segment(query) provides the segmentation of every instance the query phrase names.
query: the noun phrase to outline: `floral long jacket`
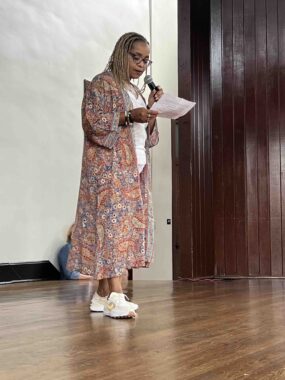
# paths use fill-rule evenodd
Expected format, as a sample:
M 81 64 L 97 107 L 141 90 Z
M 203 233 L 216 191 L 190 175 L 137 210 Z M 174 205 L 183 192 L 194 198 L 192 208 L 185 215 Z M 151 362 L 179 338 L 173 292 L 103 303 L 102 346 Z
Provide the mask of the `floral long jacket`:
M 158 133 L 156 124 L 146 141 L 146 149 L 147 163 L 140 175 L 138 171 L 134 142 L 132 134 L 132 127 L 119 126 L 120 113 L 132 108 L 132 104 L 127 92 L 119 88 L 110 72 L 105 72 L 97 75 L 91 82 L 84 80 L 84 95 L 82 105 L 82 122 L 84 133 L 84 146 L 80 187 L 74 230 L 72 236 L 72 247 L 68 262 L 68 269 L 77 270 L 84 274 L 93 275 L 95 279 L 100 279 L 120 276 L 125 268 L 148 267 L 153 260 L 153 215 L 151 195 L 151 173 L 149 148 L 158 143 Z

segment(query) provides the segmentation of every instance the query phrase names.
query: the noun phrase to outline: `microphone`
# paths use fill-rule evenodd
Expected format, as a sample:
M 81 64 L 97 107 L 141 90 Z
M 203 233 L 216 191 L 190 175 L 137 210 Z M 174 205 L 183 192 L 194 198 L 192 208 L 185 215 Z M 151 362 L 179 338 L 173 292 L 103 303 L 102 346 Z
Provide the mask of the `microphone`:
M 151 75 L 146 75 L 144 78 L 144 83 L 148 85 L 149 89 L 152 91 L 154 90 L 159 91 L 159 87 L 155 85 L 155 82 L 154 84 L 153 79 Z

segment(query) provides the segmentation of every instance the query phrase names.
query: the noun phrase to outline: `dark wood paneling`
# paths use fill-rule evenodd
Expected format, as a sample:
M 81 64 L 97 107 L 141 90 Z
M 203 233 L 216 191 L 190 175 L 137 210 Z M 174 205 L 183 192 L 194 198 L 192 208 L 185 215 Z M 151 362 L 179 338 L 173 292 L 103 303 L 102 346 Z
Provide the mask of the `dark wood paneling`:
M 222 4 L 222 15 L 221 19 L 222 23 L 222 86 L 223 93 L 222 104 L 223 145 L 223 164 L 224 192 L 224 204 L 225 232 L 224 236 L 225 246 L 225 271 L 229 274 L 236 274 L 236 268 L 235 236 L 234 213 L 234 145 L 233 112 L 233 23 L 233 16 L 232 1 L 224 1 Z
M 176 122 L 172 122 L 172 144 L 173 202 L 173 278 L 184 277 L 192 277 L 193 273 L 193 239 L 192 228 L 193 224 L 192 219 L 192 176 L 190 163 L 191 161 L 191 136 L 190 132 L 191 124 L 191 116 L 188 112 L 188 114 Z M 180 0 L 178 10 L 178 17 L 183 27 L 178 29 L 178 67 L 179 71 L 178 86 L 178 90 L 182 98 L 191 99 L 191 76 L 189 70 L 191 58 L 191 40 L 190 19 L 191 15 L 190 2 L 186 0 Z
M 244 3 L 238 0 L 233 0 L 233 83 L 234 87 L 233 96 L 233 113 L 234 117 L 233 121 L 234 137 L 234 200 L 235 234 L 236 273 L 247 273 L 248 271 L 246 252 L 246 230 L 245 225 L 246 203 L 246 199 L 245 178 L 246 174 L 245 161 L 245 137 L 244 114 L 245 107 L 244 100 L 245 85 L 244 78 L 245 71 L 244 40 Z
M 284 246 L 285 238 L 285 214 L 284 216 L 285 208 L 285 177 L 284 179 L 285 171 L 285 16 L 285 3 L 283 0 L 279 0 L 278 5 L 278 34 L 279 56 L 279 110 L 278 108 L 279 114 L 280 138 L 281 144 L 281 197 L 281 203 L 282 217 L 281 221 L 282 225 L 282 246 Z M 283 253 L 283 269 L 283 273 L 285 270 L 285 256 Z
M 284 164 L 283 143 L 284 117 L 281 104 L 284 99 L 284 39 L 284 28 L 285 8 L 282 0 L 212 0 L 211 17 L 212 36 L 216 37 L 211 42 L 211 48 L 216 50 L 219 43 L 221 50 L 221 60 L 213 61 L 211 67 L 213 148 L 213 203 L 220 206 L 214 207 L 214 222 L 220 221 L 224 225 L 223 236 L 215 236 L 215 242 L 224 240 L 224 244 L 215 244 L 216 275 L 284 276 L 282 206 L 284 202 L 282 168 Z M 217 90 L 218 86 L 222 86 L 222 95 L 219 100 Z M 218 76 L 218 64 L 222 68 Z M 217 59 L 214 52 L 211 59 Z M 218 183 L 223 180 L 223 187 Z M 221 38 L 217 34 L 220 29 Z
M 212 189 L 211 164 L 211 139 L 210 116 L 209 101 L 210 79 L 210 49 L 209 42 L 210 20 L 209 15 L 210 1 L 191 1 L 191 57 L 192 97 L 196 102 L 196 106 L 192 112 L 191 145 L 192 190 L 193 218 L 193 277 L 202 277 L 212 275 L 214 266 L 212 222 Z
M 254 216 L 258 221 L 258 251 L 251 256 L 250 267 L 250 274 L 271 275 L 270 252 L 270 239 L 269 188 L 268 184 L 269 168 L 268 145 L 267 114 L 266 99 L 267 99 L 266 84 L 267 57 L 266 44 L 266 0 L 261 0 L 255 3 L 255 17 L 251 17 L 247 22 L 255 24 L 255 35 L 256 47 L 255 51 L 256 57 L 256 74 L 254 78 L 255 84 L 255 101 L 256 113 L 257 145 L 258 152 L 257 161 L 257 178 L 258 188 L 257 192 L 258 200 L 258 213 Z
M 183 277 L 205 277 L 214 274 L 214 247 L 213 243 L 211 155 L 210 90 L 210 51 L 209 44 L 210 22 L 210 0 L 204 1 L 198 1 L 178 0 L 178 15 L 179 24 L 178 35 L 179 44 L 178 55 L 179 79 L 178 91 L 181 97 L 196 101 L 196 108 L 172 125 L 173 193 L 173 244 L 174 278 Z
M 285 0 L 212 0 L 208 1 L 189 0 L 178 0 L 179 16 L 179 41 L 184 51 L 179 51 L 179 95 L 198 102 L 190 120 L 183 119 L 178 127 L 179 143 L 175 139 L 179 152 L 179 169 L 175 184 L 179 189 L 179 196 L 176 200 L 180 210 L 176 217 L 189 224 L 179 226 L 180 262 L 191 267 L 190 274 L 194 277 L 213 274 L 220 276 L 285 276 L 285 257 L 283 248 L 285 239 L 285 178 Z M 190 234 L 191 245 L 187 243 L 185 235 Z M 210 88 L 208 77 L 210 51 Z
M 266 4 L 267 10 L 267 111 L 267 115 L 269 138 L 269 169 L 270 207 L 271 245 L 271 271 L 273 276 L 278 276 L 282 275 L 282 257 L 281 234 L 281 212 L 280 173 L 280 136 L 278 114 L 279 95 L 278 92 L 278 61 L 279 49 L 278 45 L 277 0 L 267 0 Z
M 223 135 L 222 112 L 222 96 L 223 92 L 222 85 L 222 49 L 221 14 L 221 4 L 220 0 L 211 0 L 211 76 L 212 81 L 211 86 L 211 98 L 212 120 L 212 167 L 215 174 L 213 177 L 213 213 L 214 217 L 213 221 L 214 237 L 215 265 L 215 272 L 221 274 L 225 274 L 224 233 L 225 224 L 224 215 L 224 172 L 223 149 Z
M 257 167 L 258 163 L 257 154 L 257 134 L 256 111 L 255 95 L 256 55 L 255 26 L 253 21 L 255 17 L 255 4 L 254 0 L 245 1 L 244 8 L 244 68 L 245 78 L 244 76 L 245 89 L 244 96 L 245 100 L 244 123 L 246 134 L 246 157 L 245 157 L 247 168 L 246 174 L 247 200 L 247 217 L 246 221 L 247 231 L 247 255 L 240 255 L 247 260 L 248 274 L 259 274 L 258 245 L 258 190 Z

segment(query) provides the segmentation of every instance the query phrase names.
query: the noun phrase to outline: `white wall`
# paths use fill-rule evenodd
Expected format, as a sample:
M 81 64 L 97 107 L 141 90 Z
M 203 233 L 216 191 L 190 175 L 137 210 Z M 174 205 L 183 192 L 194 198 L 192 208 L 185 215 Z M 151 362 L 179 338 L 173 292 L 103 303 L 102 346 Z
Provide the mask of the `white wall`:
M 1 204 L 0 223 L 1 239 L 0 262 L 36 261 L 46 259 L 56 262 L 55 257 L 58 246 L 64 242 L 66 230 L 74 218 L 79 185 L 83 137 L 80 112 L 84 77 L 89 79 L 104 69 L 116 41 L 124 32 L 136 31 L 149 37 L 149 0 L 83 0 L 51 0 L 47 1 L 25 0 L 1 0 L 0 5 L 0 118 L 1 122 L 0 135 Z
M 56 251 L 65 239 L 65 233 L 75 214 L 80 175 L 83 136 L 81 127 L 80 112 L 83 78 L 89 79 L 104 69 L 115 42 L 122 33 L 136 31 L 150 38 L 149 0 L 85 0 L 81 2 L 74 0 L 51 0 L 47 1 L 25 0 L 0 0 L 0 82 L 0 160 L 1 180 L 0 193 L 1 205 L 0 222 L 1 240 L 0 263 L 46 260 L 56 263 Z M 153 183 L 156 221 L 156 264 L 148 271 L 139 271 L 136 278 L 171 278 L 171 226 L 166 226 L 166 219 L 171 216 L 170 122 L 159 122 L 161 133 L 161 143 L 154 153 Z M 176 92 L 176 0 L 155 0 L 151 6 L 153 17 L 153 77 L 168 91 Z

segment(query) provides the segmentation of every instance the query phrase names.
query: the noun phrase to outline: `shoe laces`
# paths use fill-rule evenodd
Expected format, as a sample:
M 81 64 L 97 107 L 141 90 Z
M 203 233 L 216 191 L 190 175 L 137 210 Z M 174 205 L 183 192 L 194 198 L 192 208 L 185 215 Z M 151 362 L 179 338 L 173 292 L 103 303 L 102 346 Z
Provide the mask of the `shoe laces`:
M 116 300 L 112 300 L 110 301 L 114 303 L 117 304 L 123 301 L 123 302 L 125 301 L 130 302 L 130 300 L 126 294 L 122 293 L 120 294 L 123 294 L 123 297 L 115 299 Z
M 126 294 L 124 294 L 124 297 L 126 301 L 130 302 L 130 300 Z

